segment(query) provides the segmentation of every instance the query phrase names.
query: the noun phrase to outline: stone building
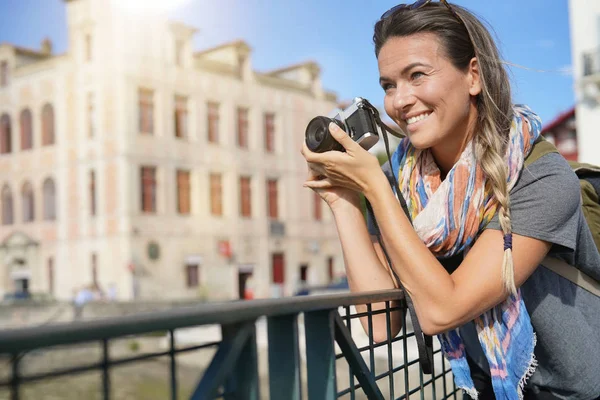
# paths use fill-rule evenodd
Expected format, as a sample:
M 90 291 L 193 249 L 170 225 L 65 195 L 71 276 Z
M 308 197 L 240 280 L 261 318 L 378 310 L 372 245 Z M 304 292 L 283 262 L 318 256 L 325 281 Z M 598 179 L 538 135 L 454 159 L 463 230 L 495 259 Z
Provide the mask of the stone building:
M 302 185 L 307 171 L 300 150 L 306 125 L 313 116 L 326 114 L 336 107 L 336 95 L 321 88 L 318 64 L 307 62 L 265 73 L 253 71 L 250 46 L 242 40 L 199 52 L 193 49 L 194 28 L 170 21 L 157 14 L 133 15 L 104 0 L 66 0 L 68 52 L 56 55 L 47 39 L 39 52 L 4 43 L 0 48 L 0 188 L 1 192 L 0 259 L 0 293 L 47 292 L 60 299 L 68 299 L 83 285 L 96 285 L 121 299 L 207 296 L 211 299 L 234 299 L 252 291 L 254 297 L 291 295 L 303 284 L 325 284 L 344 269 L 341 250 L 328 208 Z

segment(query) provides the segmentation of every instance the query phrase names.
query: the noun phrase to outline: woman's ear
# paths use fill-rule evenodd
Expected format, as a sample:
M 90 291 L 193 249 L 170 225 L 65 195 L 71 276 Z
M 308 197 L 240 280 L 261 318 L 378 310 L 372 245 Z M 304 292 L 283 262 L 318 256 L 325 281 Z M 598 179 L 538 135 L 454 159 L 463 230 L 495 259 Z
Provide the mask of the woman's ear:
M 469 92 L 471 96 L 476 96 L 480 94 L 482 89 L 481 84 L 480 73 L 478 61 L 476 57 L 473 57 L 470 62 L 468 69 L 468 76 Z

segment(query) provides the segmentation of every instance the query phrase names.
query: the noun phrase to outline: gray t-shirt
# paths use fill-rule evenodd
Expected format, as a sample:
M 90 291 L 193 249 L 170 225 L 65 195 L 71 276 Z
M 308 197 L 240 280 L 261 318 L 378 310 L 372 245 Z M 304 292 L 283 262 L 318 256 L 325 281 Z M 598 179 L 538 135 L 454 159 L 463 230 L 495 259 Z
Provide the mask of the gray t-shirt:
M 534 350 L 539 365 L 527 383 L 549 390 L 560 399 L 594 399 L 600 396 L 600 298 L 590 293 L 540 265 L 520 288 L 538 341 Z M 553 243 L 550 255 L 564 260 L 594 278 L 600 281 L 600 257 L 582 212 L 579 181 L 565 160 L 558 153 L 546 154 L 524 170 L 510 193 L 512 229 L 514 233 Z M 490 369 L 479 344 L 473 324 L 469 323 L 460 329 L 468 353 L 485 371 Z M 501 229 L 496 215 L 486 229 Z M 378 233 L 373 223 L 368 221 L 370 234 Z M 450 271 L 454 269 L 447 260 L 440 260 Z M 389 170 L 386 163 L 383 171 L 389 176 Z

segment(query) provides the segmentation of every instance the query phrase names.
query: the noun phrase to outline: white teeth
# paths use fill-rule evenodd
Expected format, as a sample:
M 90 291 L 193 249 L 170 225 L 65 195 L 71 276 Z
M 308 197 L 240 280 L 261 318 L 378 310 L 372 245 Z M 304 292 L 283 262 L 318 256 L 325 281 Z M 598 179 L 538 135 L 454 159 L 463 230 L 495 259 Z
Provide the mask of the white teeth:
M 406 120 L 409 125 L 416 122 L 420 121 L 426 118 L 431 114 L 429 113 L 425 113 L 414 117 L 412 117 Z

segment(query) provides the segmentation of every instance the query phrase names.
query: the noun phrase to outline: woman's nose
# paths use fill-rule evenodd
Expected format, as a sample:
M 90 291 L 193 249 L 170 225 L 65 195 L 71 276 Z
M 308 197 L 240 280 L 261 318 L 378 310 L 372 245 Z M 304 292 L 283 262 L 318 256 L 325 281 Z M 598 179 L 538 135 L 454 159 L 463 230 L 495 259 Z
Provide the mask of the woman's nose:
M 415 97 L 413 93 L 408 90 L 402 90 L 400 87 L 396 92 L 393 101 L 393 105 L 395 109 L 400 111 L 404 111 L 415 103 Z

